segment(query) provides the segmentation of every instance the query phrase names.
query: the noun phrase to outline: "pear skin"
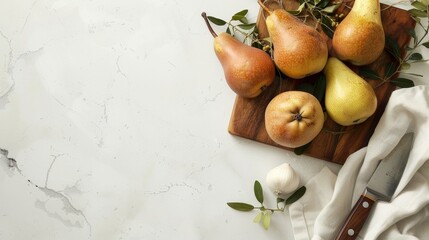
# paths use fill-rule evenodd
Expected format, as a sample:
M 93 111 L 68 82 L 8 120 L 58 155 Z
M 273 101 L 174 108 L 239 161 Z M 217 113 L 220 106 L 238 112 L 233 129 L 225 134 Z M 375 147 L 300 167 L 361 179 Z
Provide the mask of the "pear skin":
M 353 7 L 349 13 L 337 27 L 334 33 L 332 41 L 332 46 L 337 57 L 344 61 L 348 61 L 354 65 L 358 66 L 370 64 L 376 60 L 383 52 L 385 44 L 385 33 L 382 25 L 379 0 L 355 0 Z
M 271 140 L 280 145 L 285 147 L 294 148 L 302 146 L 310 142 L 319 134 L 323 127 L 324 123 L 324 116 L 321 104 L 318 99 L 309 93 L 301 91 L 285 91 L 275 96 L 268 104 L 265 111 L 265 128 Z
M 272 60 L 268 54 L 261 50 L 244 44 L 227 33 L 220 33 L 218 37 L 214 39 L 214 50 L 223 68 L 226 80 L 232 90 L 242 97 L 251 98 L 258 96 L 264 89 L 272 83 L 275 77 L 275 67 Z
M 328 114 L 332 120 L 341 125 L 346 126 L 362 123 L 372 115 L 373 115 L 377 107 L 377 98 L 372 86 L 353 71 L 337 58 L 332 57 L 328 59 L 324 72 L 326 79 L 325 106 Z
M 226 81 L 230 88 L 238 95 L 245 98 L 252 98 L 256 97 L 262 93 L 262 91 L 272 83 L 275 77 L 275 66 L 273 61 L 267 53 L 257 48 L 249 46 L 241 42 L 229 34 L 224 32 L 217 35 L 210 26 L 205 13 L 201 14 L 205 20 L 210 31 L 214 37 L 214 50 L 223 68 Z
M 274 50 L 274 62 L 281 72 L 290 77 L 296 79 L 300 79 L 305 77 L 322 71 L 326 63 L 328 56 L 328 49 L 327 44 L 320 33 L 315 29 L 305 24 L 294 16 L 283 9 L 275 9 L 266 19 L 266 24 L 268 32 L 271 38 Z

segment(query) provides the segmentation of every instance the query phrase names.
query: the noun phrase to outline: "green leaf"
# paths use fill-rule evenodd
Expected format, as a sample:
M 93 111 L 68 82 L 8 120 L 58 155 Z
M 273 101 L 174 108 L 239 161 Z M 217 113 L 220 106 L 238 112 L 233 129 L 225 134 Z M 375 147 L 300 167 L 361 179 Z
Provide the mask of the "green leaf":
M 411 29 L 409 32 L 411 36 L 415 39 L 417 39 L 417 38 L 416 34 L 415 29 Z
M 248 9 L 244 9 L 234 14 L 234 16 L 243 16 L 247 15 L 248 11 Z
M 332 5 L 326 7 L 321 10 L 322 12 L 329 13 L 333 13 L 337 10 L 340 5 L 336 4 Z
M 370 68 L 368 67 L 363 67 L 359 69 L 359 75 L 360 75 L 365 78 L 374 79 L 378 79 L 380 78 L 377 72 L 376 72 Z
M 422 44 L 424 47 L 429 48 L 429 41 L 426 42 Z
M 390 78 L 396 71 L 396 66 L 395 66 L 396 64 L 392 62 L 389 62 L 385 69 L 385 78 Z
M 232 208 L 239 211 L 245 211 L 245 212 L 254 210 L 254 206 L 250 204 L 246 203 L 238 202 L 228 202 L 227 205 Z
M 409 32 L 412 38 L 413 38 L 414 46 L 414 48 L 417 44 L 418 40 L 415 30 L 416 29 L 411 29 Z
M 264 212 L 264 214 L 262 216 L 262 224 L 264 228 L 264 229 L 268 230 L 270 225 L 271 219 L 271 214 L 268 212 Z
M 209 20 L 211 22 L 216 25 L 221 26 L 225 25 L 227 22 L 221 19 L 211 16 L 207 16 L 207 17 Z
M 238 24 L 237 27 L 238 27 L 245 30 L 249 30 L 255 27 L 256 25 L 255 23 L 251 23 L 249 24 Z
M 254 192 L 255 196 L 259 203 L 263 204 L 264 199 L 262 187 L 259 181 L 256 180 L 254 184 Z
M 311 84 L 307 83 L 303 83 L 299 85 L 298 85 L 296 89 L 296 90 L 306 92 L 312 94 L 313 94 L 314 90 L 314 86 Z
M 332 25 L 332 21 L 329 17 L 325 17 L 325 15 L 322 15 L 321 17 L 322 29 L 325 34 L 330 38 L 332 39 L 334 32 L 334 27 Z
M 301 198 L 305 193 L 306 192 L 306 188 L 307 187 L 303 186 L 301 187 L 297 190 L 289 197 L 286 200 L 285 205 L 289 205 L 295 202 Z
M 423 58 L 422 54 L 418 53 L 413 53 L 409 58 L 409 60 L 416 60 L 418 61 L 423 59 Z
M 410 69 L 411 66 L 410 63 L 408 63 L 404 62 L 403 64 L 402 62 L 401 69 L 402 70 L 406 70 Z
M 303 3 L 295 10 L 288 10 L 288 12 L 294 15 L 299 15 L 301 13 L 305 6 L 305 3 Z
M 420 24 L 421 20 L 421 18 L 415 17 L 414 16 L 414 20 L 415 20 L 417 24 Z
M 399 87 L 403 88 L 407 88 L 412 87 L 414 86 L 414 82 L 412 80 L 404 78 L 398 78 L 396 79 L 390 81 L 390 82 Z
M 405 73 L 405 74 L 419 77 L 423 77 L 423 75 L 422 74 L 410 73 Z
M 294 153 L 297 155 L 302 155 L 305 151 L 311 144 L 311 143 L 312 142 L 308 143 L 302 146 L 298 147 L 294 149 Z
M 313 95 L 320 101 L 318 102 L 322 102 L 323 98 L 325 94 L 326 88 L 326 78 L 324 74 L 320 74 L 319 78 L 316 81 L 314 86 Z
M 406 73 L 409 75 L 419 77 L 425 77 L 421 74 L 415 73 Z
M 249 23 L 247 18 L 245 17 L 241 18 L 240 20 L 238 20 L 244 24 L 248 24 Z
M 248 12 L 248 11 L 249 10 L 245 9 L 241 11 L 236 13 L 232 16 L 232 20 L 239 20 L 245 17 Z
M 428 16 L 426 12 L 424 11 L 423 11 L 416 9 L 412 9 L 408 10 L 408 11 L 412 16 L 420 18 L 426 18 Z
M 428 6 L 429 4 L 429 0 L 416 0 L 418 1 L 425 5 L 426 6 Z
M 417 9 L 422 11 L 426 11 L 427 9 L 427 5 L 424 4 L 418 1 L 415 1 L 410 4 Z
M 260 223 L 260 222 L 262 218 L 263 213 L 261 212 L 259 212 L 255 217 L 253 220 L 254 223 Z
M 315 10 L 315 5 L 310 3 L 307 3 L 307 8 L 310 9 L 311 12 L 314 8 Z
M 232 34 L 229 26 L 226 30 L 226 33 L 230 35 L 232 35 Z
M 401 57 L 401 51 L 399 46 L 396 40 L 390 37 L 387 37 L 386 35 L 386 47 L 387 51 L 395 57 L 395 58 L 400 59 Z
M 318 3 L 317 7 L 318 5 L 318 7 L 323 9 L 323 8 L 327 7 L 330 2 L 330 0 L 322 0 Z

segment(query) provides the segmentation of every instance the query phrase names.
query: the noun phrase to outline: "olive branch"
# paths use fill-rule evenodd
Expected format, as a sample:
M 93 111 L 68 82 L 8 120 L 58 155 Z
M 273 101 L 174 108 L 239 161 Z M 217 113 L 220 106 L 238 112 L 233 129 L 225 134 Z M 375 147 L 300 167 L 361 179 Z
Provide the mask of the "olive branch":
M 253 222 L 256 223 L 261 223 L 264 229 L 268 230 L 270 226 L 271 220 L 271 215 L 276 212 L 284 212 L 287 206 L 295 202 L 301 198 L 305 194 L 306 190 L 306 186 L 303 186 L 298 189 L 292 194 L 287 198 L 283 198 L 277 197 L 277 203 L 276 208 L 269 208 L 265 206 L 264 197 L 262 186 L 259 181 L 256 180 L 254 183 L 254 194 L 256 199 L 260 204 L 260 206 L 255 206 L 251 204 L 242 202 L 228 202 L 227 205 L 233 209 L 239 211 L 245 212 L 249 212 L 255 210 L 259 210 L 259 213 L 254 217 Z

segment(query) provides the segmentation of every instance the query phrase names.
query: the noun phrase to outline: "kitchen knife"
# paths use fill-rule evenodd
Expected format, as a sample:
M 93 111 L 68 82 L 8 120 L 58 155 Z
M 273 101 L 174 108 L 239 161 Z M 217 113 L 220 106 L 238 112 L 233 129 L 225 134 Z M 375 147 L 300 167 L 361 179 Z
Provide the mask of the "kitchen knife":
M 379 200 L 384 201 L 390 201 L 402 176 L 404 170 L 410 153 L 413 140 L 413 133 L 407 133 L 402 138 L 397 145 L 387 157 L 380 161 L 380 162 L 370 179 L 367 185 L 366 189 L 352 209 L 343 226 L 337 235 L 336 240 L 349 240 L 356 239 L 366 220 L 374 203 Z

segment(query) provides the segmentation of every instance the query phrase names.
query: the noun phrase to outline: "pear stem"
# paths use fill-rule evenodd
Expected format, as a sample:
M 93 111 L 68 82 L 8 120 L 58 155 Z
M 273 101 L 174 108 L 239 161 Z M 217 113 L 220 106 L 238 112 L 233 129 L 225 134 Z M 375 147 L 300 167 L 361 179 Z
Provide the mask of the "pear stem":
M 272 11 L 266 6 L 265 5 L 262 1 L 263 0 L 258 0 L 258 4 L 267 12 L 268 12 L 269 15 L 271 15 Z
M 218 36 L 211 26 L 208 20 L 207 16 L 205 12 L 202 12 L 201 15 L 205 21 L 206 24 L 210 32 L 215 39 Z
M 301 121 L 303 117 L 302 118 L 302 113 L 296 113 L 298 114 L 294 115 L 294 120 Z

